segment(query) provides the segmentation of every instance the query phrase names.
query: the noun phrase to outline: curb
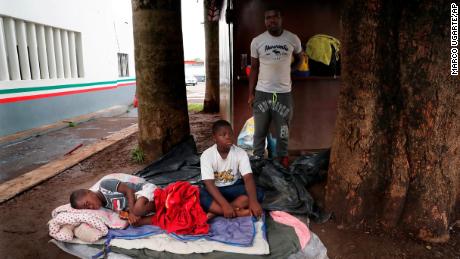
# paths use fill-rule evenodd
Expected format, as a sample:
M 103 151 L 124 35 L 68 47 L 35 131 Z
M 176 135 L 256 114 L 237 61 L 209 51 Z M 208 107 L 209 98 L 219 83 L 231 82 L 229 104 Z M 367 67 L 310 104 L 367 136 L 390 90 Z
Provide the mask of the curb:
M 106 137 L 100 141 L 91 144 L 76 151 L 69 155 L 56 160 L 6 182 L 0 184 L 0 204 L 10 199 L 53 177 L 93 155 L 116 143 L 121 140 L 126 138 L 132 135 L 138 131 L 138 124 L 131 125 L 133 126 L 125 128 Z

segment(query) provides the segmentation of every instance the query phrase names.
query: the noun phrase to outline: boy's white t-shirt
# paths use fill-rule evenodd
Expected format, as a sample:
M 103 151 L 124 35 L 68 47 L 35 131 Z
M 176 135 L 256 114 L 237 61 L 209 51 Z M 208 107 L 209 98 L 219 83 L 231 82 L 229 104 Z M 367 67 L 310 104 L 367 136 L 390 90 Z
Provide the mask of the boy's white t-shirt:
M 296 54 L 302 52 L 301 42 L 298 36 L 284 29 L 283 32 L 279 37 L 272 36 L 267 30 L 252 40 L 250 47 L 251 57 L 259 59 L 259 72 L 256 90 L 269 93 L 286 93 L 291 91 L 291 64 L 293 52 Z
M 244 175 L 252 172 L 252 171 L 247 153 L 242 149 L 234 145 L 231 147 L 226 159 L 223 160 L 217 149 L 217 145 L 215 144 L 203 152 L 200 159 L 201 173 L 202 180 L 215 180 L 215 185 L 218 187 L 228 186 L 233 184 Z

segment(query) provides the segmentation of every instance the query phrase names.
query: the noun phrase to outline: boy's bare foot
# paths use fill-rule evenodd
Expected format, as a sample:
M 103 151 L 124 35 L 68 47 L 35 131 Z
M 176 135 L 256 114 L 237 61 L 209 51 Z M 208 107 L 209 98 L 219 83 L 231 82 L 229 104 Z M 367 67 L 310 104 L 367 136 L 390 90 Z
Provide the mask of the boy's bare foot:
M 249 209 L 237 209 L 239 210 L 235 210 L 235 211 L 237 215 L 237 217 L 241 217 L 250 216 L 251 214 Z
M 207 219 L 209 220 L 215 217 L 216 215 L 210 212 L 208 212 L 207 215 Z

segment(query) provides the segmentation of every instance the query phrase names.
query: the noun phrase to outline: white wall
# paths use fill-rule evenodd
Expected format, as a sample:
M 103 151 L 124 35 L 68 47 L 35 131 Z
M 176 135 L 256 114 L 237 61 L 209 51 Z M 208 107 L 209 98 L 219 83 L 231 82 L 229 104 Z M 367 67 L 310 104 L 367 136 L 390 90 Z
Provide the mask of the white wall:
M 0 85 L 0 89 L 40 86 L 114 80 L 118 78 L 117 52 L 129 53 L 129 77 L 135 77 L 131 2 L 130 0 L 0 0 L 0 16 L 7 16 L 32 22 L 69 30 L 81 33 L 83 46 L 84 78 L 70 79 L 57 79 L 2 81 Z
M 199 57 L 201 60 L 205 60 L 205 43 L 204 26 L 203 22 L 204 18 L 203 7 L 203 0 L 181 0 L 182 26 L 183 35 L 184 51 L 184 60 L 193 60 Z

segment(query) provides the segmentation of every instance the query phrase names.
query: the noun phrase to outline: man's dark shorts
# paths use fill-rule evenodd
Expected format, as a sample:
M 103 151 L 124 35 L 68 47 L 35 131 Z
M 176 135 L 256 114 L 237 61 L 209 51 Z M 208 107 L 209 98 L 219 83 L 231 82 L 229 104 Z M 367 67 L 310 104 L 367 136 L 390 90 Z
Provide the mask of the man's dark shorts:
M 217 187 L 225 199 L 229 202 L 231 202 L 241 195 L 247 195 L 244 183 L 242 179 L 240 179 L 232 185 L 221 187 Z M 207 212 L 213 200 L 212 196 L 208 192 L 205 187 L 200 189 L 200 202 L 203 209 Z M 257 200 L 261 203 L 264 197 L 264 193 L 262 189 L 256 186 Z

